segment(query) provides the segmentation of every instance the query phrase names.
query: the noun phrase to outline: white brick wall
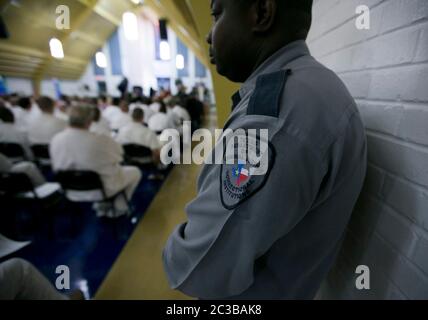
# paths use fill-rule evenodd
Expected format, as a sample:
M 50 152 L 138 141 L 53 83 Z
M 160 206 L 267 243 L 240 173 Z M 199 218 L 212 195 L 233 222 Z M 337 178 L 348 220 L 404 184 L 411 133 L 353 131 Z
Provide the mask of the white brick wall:
M 342 249 L 332 270 L 319 295 L 322 299 L 428 299 L 428 0 L 314 0 L 313 26 L 308 41 L 313 55 L 339 75 L 345 82 L 358 104 L 368 134 L 369 164 L 367 178 L 362 194 L 352 217 Z M 371 272 L 371 289 L 359 291 L 355 287 L 357 265 L 368 265 Z M 357 30 L 355 8 L 360 5 L 370 6 L 371 30 Z

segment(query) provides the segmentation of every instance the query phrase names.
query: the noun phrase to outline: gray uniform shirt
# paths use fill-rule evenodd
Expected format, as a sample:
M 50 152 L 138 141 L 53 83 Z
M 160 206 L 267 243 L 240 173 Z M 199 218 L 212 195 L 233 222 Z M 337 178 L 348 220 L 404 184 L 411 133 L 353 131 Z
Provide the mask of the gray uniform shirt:
M 326 276 L 338 251 L 352 211 L 361 190 L 366 171 L 367 154 L 365 133 L 355 102 L 344 85 L 336 75 L 316 61 L 310 54 L 304 41 L 296 41 L 279 50 L 257 69 L 233 98 L 233 110 L 226 124 L 229 129 L 269 129 L 269 168 L 264 176 L 245 177 L 239 183 L 233 174 L 236 166 L 212 164 L 203 166 L 198 183 L 198 195 L 186 208 L 188 222 L 177 227 L 169 239 L 163 253 L 164 266 L 171 286 L 191 296 L 206 299 L 313 299 Z

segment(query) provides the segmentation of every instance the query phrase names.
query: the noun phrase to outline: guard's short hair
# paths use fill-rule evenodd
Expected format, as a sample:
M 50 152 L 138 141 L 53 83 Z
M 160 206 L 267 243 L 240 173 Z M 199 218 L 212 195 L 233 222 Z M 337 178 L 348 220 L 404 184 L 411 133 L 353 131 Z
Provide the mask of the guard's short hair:
M 312 12 L 313 0 L 277 0 L 278 6 L 280 10 L 284 15 L 283 20 L 287 25 L 287 35 L 293 40 L 306 39 L 310 29 L 312 22 Z M 251 4 L 256 0 L 233 0 L 233 1 L 243 7 Z
M 307 37 L 311 27 L 312 21 L 312 12 L 313 0 L 278 0 L 284 2 L 284 9 L 287 13 L 286 19 L 289 21 L 289 26 L 291 34 L 295 40 L 305 40 Z
M 0 109 L 0 121 L 4 122 L 5 123 L 14 123 L 15 121 L 14 115 L 7 107 L 3 106 L 1 106 Z
M 93 117 L 94 111 L 92 106 L 84 105 L 78 105 L 70 108 L 69 117 L 69 125 L 72 127 L 81 128 L 85 128 L 90 125 L 93 119 Z
M 38 99 L 37 98 L 37 103 L 42 112 L 48 113 L 52 113 L 54 111 L 54 107 L 55 103 L 54 100 L 46 96 L 43 96 Z
M 132 114 L 132 118 L 135 122 L 139 122 L 143 121 L 144 117 L 144 112 L 142 108 L 137 107 L 133 110 Z

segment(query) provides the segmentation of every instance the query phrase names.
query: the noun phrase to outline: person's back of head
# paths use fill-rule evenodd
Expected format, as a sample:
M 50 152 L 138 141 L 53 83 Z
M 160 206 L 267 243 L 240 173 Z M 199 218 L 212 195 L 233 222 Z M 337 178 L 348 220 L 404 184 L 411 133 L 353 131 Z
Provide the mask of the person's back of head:
M 135 108 L 132 113 L 132 118 L 134 122 L 139 123 L 143 123 L 144 119 L 144 111 L 140 108 Z
M 161 100 L 158 102 L 160 105 L 159 112 L 165 114 L 166 114 L 167 110 L 165 103 Z
M 112 101 L 112 105 L 118 107 L 119 107 L 121 102 L 121 98 L 119 97 L 114 97 Z
M 67 106 L 71 106 L 72 104 L 73 99 L 70 97 L 66 95 L 61 95 L 60 99 L 58 100 L 63 101 L 63 103 Z
M 45 96 L 43 96 L 38 99 L 37 98 L 37 103 L 40 109 L 43 113 L 49 114 L 53 114 L 54 110 L 55 104 L 54 100 L 49 97 Z
M 101 117 L 101 112 L 99 108 L 95 106 L 94 108 L 93 106 L 93 122 L 98 123 L 100 121 Z
M 107 96 L 103 95 L 100 95 L 98 99 L 99 104 L 106 104 L 108 99 L 107 100 Z
M 152 99 L 148 97 L 143 97 L 143 99 L 142 103 L 145 105 L 150 105 L 152 103 Z
M 92 106 L 84 105 L 78 105 L 70 108 L 69 117 L 69 123 L 70 127 L 78 129 L 81 129 L 88 130 L 93 120 L 94 109 Z
M 173 108 L 180 103 L 180 99 L 176 97 L 170 97 L 167 102 L 167 106 L 170 108 Z
M 0 106 L 0 121 L 4 123 L 12 123 L 12 125 L 15 121 L 13 113 L 7 108 L 3 106 Z
M 29 97 L 22 97 L 18 99 L 17 105 L 20 107 L 25 110 L 30 110 L 32 105 L 31 100 Z
M 119 106 L 122 112 L 125 113 L 129 113 L 129 104 L 127 100 L 123 99 L 122 99 Z

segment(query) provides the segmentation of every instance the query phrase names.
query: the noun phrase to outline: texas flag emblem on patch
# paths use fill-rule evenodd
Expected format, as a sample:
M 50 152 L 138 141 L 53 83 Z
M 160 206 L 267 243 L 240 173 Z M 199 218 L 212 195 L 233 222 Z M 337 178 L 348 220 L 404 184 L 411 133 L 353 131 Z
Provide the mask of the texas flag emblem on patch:
M 248 170 L 246 169 L 245 168 L 244 164 L 239 164 L 237 167 L 233 168 L 233 177 L 237 178 L 236 179 L 236 185 L 239 186 L 243 183 L 244 183 L 249 179 L 250 175 Z

